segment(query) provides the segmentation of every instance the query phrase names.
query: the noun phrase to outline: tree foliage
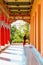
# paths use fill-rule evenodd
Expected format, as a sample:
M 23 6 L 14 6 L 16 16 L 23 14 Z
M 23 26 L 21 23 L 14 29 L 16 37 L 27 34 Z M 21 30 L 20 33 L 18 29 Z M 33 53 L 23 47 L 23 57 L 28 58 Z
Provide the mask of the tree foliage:
M 19 29 L 16 28 L 16 26 L 11 27 L 10 31 L 11 29 L 11 42 L 23 42 L 23 38 L 26 33 L 27 40 L 29 40 L 29 24 L 27 23 L 23 24 L 25 25 L 19 26 Z

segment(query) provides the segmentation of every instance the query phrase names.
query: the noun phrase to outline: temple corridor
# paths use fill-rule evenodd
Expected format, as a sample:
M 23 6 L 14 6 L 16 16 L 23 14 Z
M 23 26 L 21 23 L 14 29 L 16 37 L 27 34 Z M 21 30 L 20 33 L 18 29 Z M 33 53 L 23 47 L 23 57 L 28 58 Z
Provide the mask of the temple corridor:
M 4 64 L 9 65 L 43 65 L 43 61 L 40 60 L 43 58 L 39 59 L 40 57 L 41 56 L 37 56 L 37 51 L 35 51 L 35 48 L 33 46 L 29 45 L 25 45 L 24 47 L 21 45 L 11 45 L 7 48 L 5 48 L 7 49 L 3 51 L 0 55 L 0 65 L 6 65 Z
M 0 65 L 43 65 L 43 0 L 0 0 Z M 28 35 L 30 38 L 28 45 L 26 43 L 23 47 L 23 43 L 22 45 L 18 45 L 14 44 L 16 45 L 11 45 L 11 43 L 9 42 L 11 42 L 10 38 L 11 30 L 10 31 L 11 25 L 12 23 L 17 21 L 18 20 L 22 20 L 30 24 L 30 34 Z

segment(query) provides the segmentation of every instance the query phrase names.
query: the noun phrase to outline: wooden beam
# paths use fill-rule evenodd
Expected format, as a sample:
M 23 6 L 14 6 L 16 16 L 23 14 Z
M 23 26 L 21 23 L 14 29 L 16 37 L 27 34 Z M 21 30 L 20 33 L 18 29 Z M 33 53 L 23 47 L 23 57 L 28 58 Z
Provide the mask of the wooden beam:
M 0 8 L 9 19 L 9 12 L 5 6 L 2 2 L 1 0 L 0 1 Z
M 11 12 L 20 11 L 24 11 L 25 12 L 26 11 L 30 12 L 32 10 L 27 9 L 29 10 L 23 10 L 17 9 L 19 10 L 10 10 Z
M 16 1 L 21 2 L 32 2 L 32 0 L 3 0 L 1 1 L 10 2 L 18 2 Z
M 31 5 L 33 3 L 31 2 L 4 2 L 8 5 L 18 5 L 16 6 L 23 5 Z
M 6 4 L 8 8 L 13 7 L 29 7 L 29 8 L 33 6 L 31 5 L 27 5 L 29 6 L 25 5 L 18 5 L 20 6 L 14 5 L 8 5 Z
M 30 19 L 30 17 L 28 16 L 15 16 L 14 19 Z
M 25 14 L 10 14 L 10 16 L 30 16 L 29 12 L 28 14 L 24 13 Z
M 24 20 L 25 22 L 30 23 L 30 19 L 26 20 L 28 19 L 15 19 L 13 20 L 9 19 L 11 20 L 10 23 L 11 25 L 12 22 L 16 22 L 16 20 Z
M 22 14 L 27 13 L 31 13 L 28 11 L 9 11 L 13 14 L 18 13 L 24 13 Z
M 11 10 L 29 10 L 30 11 L 32 7 L 33 6 L 29 7 L 7 7 Z

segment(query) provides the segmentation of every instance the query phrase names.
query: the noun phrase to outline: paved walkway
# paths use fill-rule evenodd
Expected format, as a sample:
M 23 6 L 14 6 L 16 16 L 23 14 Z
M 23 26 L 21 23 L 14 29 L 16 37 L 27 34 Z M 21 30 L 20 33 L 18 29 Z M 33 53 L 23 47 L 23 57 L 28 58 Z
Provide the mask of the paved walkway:
M 40 61 L 40 59 L 39 61 L 36 55 L 35 56 L 32 46 L 27 46 L 23 47 L 23 46 L 12 45 L 9 47 L 4 51 L 2 51 L 4 52 L 0 54 L 0 65 L 43 65 Z

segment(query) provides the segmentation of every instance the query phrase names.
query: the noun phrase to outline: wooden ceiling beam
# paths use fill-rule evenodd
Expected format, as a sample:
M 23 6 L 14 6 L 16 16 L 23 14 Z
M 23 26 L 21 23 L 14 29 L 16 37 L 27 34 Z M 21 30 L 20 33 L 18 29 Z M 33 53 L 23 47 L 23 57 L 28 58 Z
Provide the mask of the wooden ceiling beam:
M 30 14 L 25 14 L 27 13 L 23 14 L 14 14 L 14 16 L 30 16 Z
M 11 3 L 11 0 L 10 1 L 6 0 L 2 0 L 0 0 L 4 2 L 2 2 L 4 6 L 3 7 L 10 16 L 9 17 L 12 22 L 14 22 L 14 20 L 19 20 L 17 19 L 21 20 L 21 19 L 29 22 L 30 20 L 29 16 L 30 18 L 31 7 L 32 9 L 33 0 L 31 0 L 31 3 L 30 0 L 28 1 L 30 2 L 26 2 L 22 1 L 24 2 L 18 2 L 20 1 L 16 2 L 14 1 L 13 3 L 13 0 L 12 1 Z M 25 18 L 26 15 L 27 18 Z M 16 10 L 18 11 L 15 11 Z M 21 12 L 21 10 L 22 10 L 22 11 Z M 9 12 L 10 12 L 10 13 L 9 14 Z M 12 16 L 12 17 L 11 18 L 11 16 Z M 10 21 L 10 23 L 11 23 L 11 22 Z
M 26 20 L 28 19 L 13 19 L 15 20 L 9 19 L 11 20 L 10 23 L 11 25 L 12 22 L 16 22 L 16 20 L 24 20 L 26 22 L 30 23 L 30 19 Z
M 29 6 L 25 5 L 19 5 L 21 6 L 13 5 L 8 5 L 6 4 L 8 8 L 13 7 L 29 7 L 29 8 L 33 6 L 31 5 L 27 5 Z
M 18 13 L 20 14 L 21 13 L 25 14 L 23 13 L 30 13 L 30 11 L 9 11 L 13 14 Z
M 3 0 L 1 1 L 12 2 L 18 2 L 16 1 L 21 2 L 32 2 L 32 0 Z
M 24 11 L 28 12 L 26 11 L 31 12 L 31 10 L 24 10 L 20 9 L 22 10 L 16 9 L 18 10 L 10 10 L 10 12 L 26 12 Z
M 18 5 L 16 6 L 23 5 L 31 5 L 33 3 L 31 2 L 4 2 L 8 5 Z
M 13 16 L 15 17 L 11 16 L 10 19 L 16 20 L 20 19 L 24 19 L 29 20 L 30 18 L 30 16 L 22 16 L 18 15 L 20 16 Z
M 6 7 L 6 4 L 5 6 L 1 0 L 0 1 L 0 7 L 2 11 L 3 11 L 6 16 L 8 16 L 9 19 L 9 15 L 10 13 Z
M 20 16 L 18 15 L 22 16 L 25 16 L 28 15 L 26 16 L 30 16 L 30 13 L 24 13 L 25 14 L 25 15 L 23 15 L 23 13 L 16 13 L 12 14 L 9 15 L 14 17 L 15 16 Z
M 17 13 L 19 14 L 10 14 L 10 16 L 30 16 L 30 14 L 28 13 L 21 14 Z
M 11 10 L 29 10 L 33 7 L 7 7 Z

